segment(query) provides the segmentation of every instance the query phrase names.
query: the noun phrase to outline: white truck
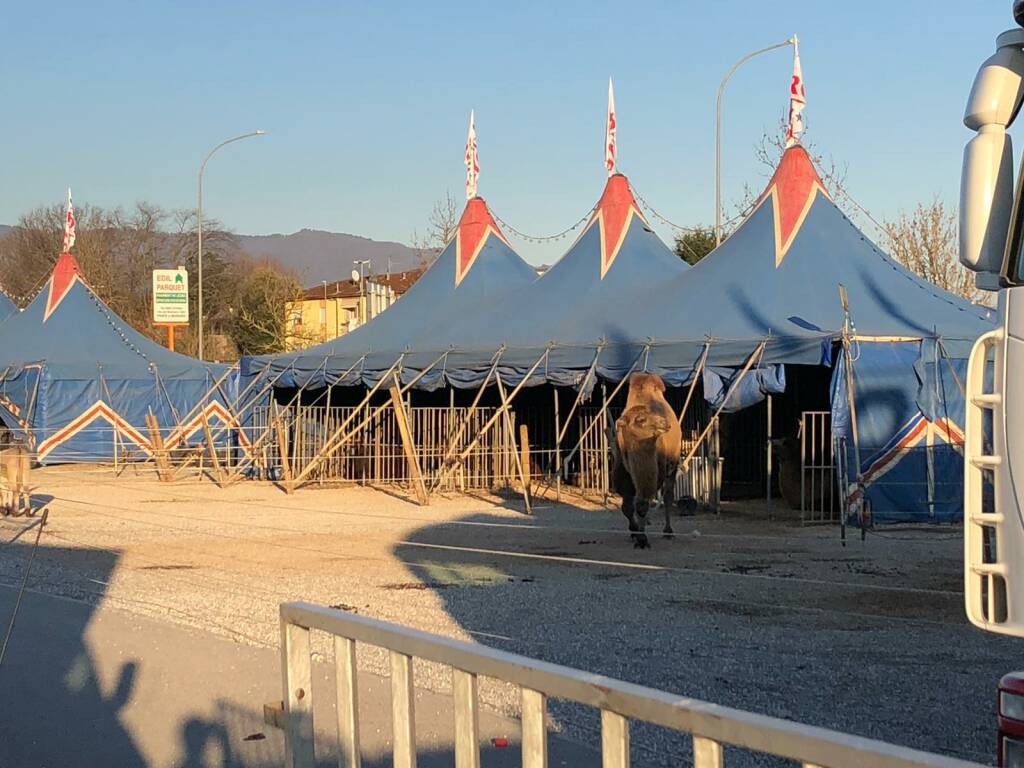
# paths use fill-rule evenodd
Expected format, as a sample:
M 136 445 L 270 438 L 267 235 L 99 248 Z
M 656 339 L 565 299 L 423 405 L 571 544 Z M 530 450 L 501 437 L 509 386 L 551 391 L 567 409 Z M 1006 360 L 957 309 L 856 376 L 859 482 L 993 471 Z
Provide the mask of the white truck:
M 976 134 L 965 148 L 961 183 L 960 260 L 976 273 L 977 287 L 998 293 L 999 328 L 979 338 L 970 356 L 966 385 L 964 521 L 965 610 L 972 624 L 985 630 L 1024 638 L 1024 399 L 1012 394 L 1024 388 L 1024 168 L 1014 190 L 1012 146 L 1008 131 L 1024 102 L 1024 0 L 1014 0 L 1013 15 L 1019 27 L 998 35 L 995 53 L 979 68 L 963 120 Z M 1024 672 L 1004 676 L 999 687 L 999 765 L 1008 768 L 1024 768 Z

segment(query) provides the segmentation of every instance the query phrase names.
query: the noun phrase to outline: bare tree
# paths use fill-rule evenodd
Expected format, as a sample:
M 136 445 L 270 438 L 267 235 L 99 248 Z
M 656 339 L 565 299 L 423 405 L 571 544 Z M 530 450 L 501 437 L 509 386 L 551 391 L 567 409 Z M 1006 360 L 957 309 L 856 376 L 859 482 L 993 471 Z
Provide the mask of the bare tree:
M 936 197 L 929 205 L 919 204 L 911 215 L 903 211 L 895 221 L 888 221 L 884 224 L 888 250 L 894 258 L 909 269 L 942 288 L 972 301 L 979 300 L 979 292 L 976 288 L 973 274 L 961 265 L 958 258 L 958 225 L 955 211 L 947 211 L 943 202 Z
M 456 198 L 448 189 L 444 197 L 435 202 L 431 213 L 428 219 L 427 237 L 431 245 L 442 248 L 448 244 L 455 235 L 459 219 L 459 208 Z
M 432 244 L 430 238 L 425 236 L 421 236 L 415 229 L 410 237 L 410 246 L 416 253 L 418 264 L 419 267 L 424 269 L 430 266 L 439 254 L 440 249 Z
M 107 210 L 86 204 L 76 205 L 77 237 L 73 251 L 93 291 L 121 317 L 140 332 L 162 343 L 165 332 L 152 325 L 152 269 L 186 265 L 195 276 L 196 248 L 195 216 L 193 210 L 170 212 L 141 201 L 132 208 Z M 37 208 L 19 217 L 17 224 L 0 241 L 0 284 L 24 307 L 43 289 L 61 250 L 65 212 L 63 204 Z M 241 258 L 236 240 L 213 221 L 204 224 L 204 321 L 211 334 L 230 335 L 237 329 L 232 311 L 245 275 L 257 266 Z M 179 337 L 179 350 L 194 353 L 197 342 L 186 329 Z M 191 315 L 195 318 L 195 285 L 190 295 Z
M 818 172 L 833 202 L 850 218 L 860 221 L 862 214 L 860 209 L 850 197 L 845 188 L 848 166 L 838 162 L 830 155 L 826 156 L 813 142 L 802 142 L 802 146 L 807 152 Z M 764 178 L 766 184 L 778 166 L 782 156 L 786 149 L 785 130 L 788 121 L 784 118 L 780 122 L 779 129 L 773 132 L 765 131 L 755 146 L 755 155 L 758 161 L 765 169 Z M 763 191 L 762 187 L 756 188 L 745 182 L 740 199 L 733 205 L 734 213 L 730 220 L 734 226 L 750 213 Z

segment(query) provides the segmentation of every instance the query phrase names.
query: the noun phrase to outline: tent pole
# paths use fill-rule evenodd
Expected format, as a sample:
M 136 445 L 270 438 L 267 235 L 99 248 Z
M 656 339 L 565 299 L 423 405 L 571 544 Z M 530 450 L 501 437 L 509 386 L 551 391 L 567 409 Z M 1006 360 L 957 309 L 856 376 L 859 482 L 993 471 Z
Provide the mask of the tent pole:
M 862 513 L 867 502 L 866 495 L 866 490 L 862 485 L 861 460 L 859 442 L 859 435 L 854 388 L 855 384 L 851 347 L 848 330 L 844 327 L 842 341 L 845 359 L 845 373 L 847 396 L 854 453 L 856 484 L 861 496 L 858 514 L 862 540 L 866 535 L 865 527 L 866 523 L 866 516 Z M 844 510 L 844 524 L 841 531 L 842 543 L 845 547 L 845 535 L 846 531 L 845 520 L 847 514 Z M 843 489 L 844 502 L 848 497 L 848 489 Z
M 512 449 L 513 460 L 523 488 L 524 512 L 529 515 L 533 514 L 528 481 L 516 441 L 514 429 L 509 411 L 510 404 L 499 372 L 496 371 L 495 378 L 498 391 L 502 401 L 501 409 L 503 416 L 506 430 Z
M 539 359 L 537 360 L 518 384 L 516 385 L 503 403 L 479 431 L 477 435 L 461 453 L 456 462 L 462 462 L 477 445 L 482 437 L 502 416 L 504 412 L 540 365 L 548 357 L 549 349 L 546 349 Z
M 234 469 L 226 479 L 226 482 L 234 482 L 244 470 L 254 459 L 256 451 L 269 441 L 275 432 L 274 418 L 268 413 L 267 423 L 258 437 L 250 442 L 248 452 L 250 458 L 249 463 L 241 462 Z M 308 379 L 304 384 L 299 387 L 295 394 L 284 407 L 288 409 L 295 405 L 310 382 Z M 275 413 L 277 413 L 277 404 L 273 403 Z M 274 386 L 272 381 L 265 389 Z M 326 366 L 326 357 L 323 365 Z
M 301 471 L 296 474 L 286 486 L 286 492 L 291 493 L 294 489 L 313 469 L 317 467 L 334 448 L 333 443 L 341 435 L 345 429 L 369 403 L 373 396 L 396 368 L 404 357 L 404 352 L 367 393 L 355 410 L 337 427 L 335 431 L 324 443 L 321 449 L 315 454 Z
M 255 454 L 258 448 L 262 446 L 271 437 L 273 429 L 273 422 L 268 419 L 267 425 L 256 440 L 252 441 L 247 452 L 251 456 L 248 463 L 240 463 L 229 479 L 236 479 L 239 473 L 255 460 Z M 305 383 L 301 385 L 296 393 L 285 406 L 286 410 L 293 406 L 312 379 L 308 379 Z M 276 382 L 286 371 L 282 371 L 277 376 L 249 401 L 250 403 L 261 396 L 264 392 L 273 387 Z M 345 371 L 341 378 L 346 376 L 365 358 L 365 354 Z M 322 367 L 326 373 L 326 365 L 329 358 L 325 357 Z M 315 405 L 323 395 L 322 394 L 311 404 Z M 328 400 L 330 396 L 330 388 L 334 385 L 328 385 Z
M 573 416 L 576 410 L 581 403 L 583 394 L 587 390 L 587 385 L 590 379 L 594 375 L 598 363 L 599 357 L 605 345 L 602 341 L 597 347 L 594 358 L 591 365 L 577 390 L 577 395 L 567 415 L 563 424 L 561 433 L 557 436 L 559 445 L 564 438 Z
M 554 416 L 555 429 L 556 433 L 555 456 L 555 473 L 556 495 L 556 502 L 561 502 L 561 436 L 559 406 L 559 391 L 557 386 L 553 386 Z
M 389 389 L 389 393 L 394 411 L 413 486 L 419 505 L 424 506 L 429 505 L 429 496 L 424 482 L 420 464 L 409 423 L 407 410 L 398 387 L 398 376 L 396 372 L 395 377 L 396 385 L 392 385 Z
M 108 405 L 115 416 L 120 415 L 115 408 L 112 397 L 103 375 L 102 366 L 98 364 L 98 377 Z M 113 454 L 113 465 L 116 474 L 118 463 L 118 458 L 119 428 L 116 422 L 112 424 L 113 438 L 112 444 Z
M 397 382 L 398 374 L 396 369 L 400 369 L 406 353 L 403 352 L 396 361 L 373 387 L 357 408 L 353 412 L 335 431 L 325 442 L 323 447 L 293 480 L 293 485 L 297 486 L 315 467 L 322 463 L 332 453 L 343 445 L 362 428 L 390 406 L 390 402 L 377 407 L 355 427 L 346 434 L 343 430 L 352 422 L 363 408 L 367 407 L 372 396 L 390 376 L 394 375 Z M 426 367 L 406 384 L 399 387 L 399 394 L 403 394 L 409 390 L 439 363 L 447 358 L 447 351 Z
M 693 378 L 690 384 L 687 395 L 678 418 L 678 422 L 681 428 L 685 417 L 698 381 L 703 371 L 708 357 L 710 346 L 710 342 L 705 342 L 704 349 L 700 358 L 697 366 L 693 373 Z
M 711 419 L 683 460 L 680 469 L 686 471 L 690 462 L 703 442 L 711 431 L 713 426 L 718 419 L 722 411 L 739 384 L 754 364 L 756 360 L 760 360 L 767 344 L 767 340 L 760 342 L 758 347 L 750 356 L 737 377 L 733 382 Z
M 607 507 L 609 496 L 609 480 L 610 476 L 608 431 L 607 426 L 607 411 L 609 400 L 607 395 L 606 382 L 602 380 L 601 386 L 603 405 L 599 417 L 604 425 L 601 430 L 602 452 L 602 478 L 603 504 Z M 621 386 L 621 381 L 613 393 L 612 398 L 614 399 L 615 394 Z M 622 381 L 626 381 L 627 375 Z M 596 423 L 597 419 L 593 422 Z
M 630 376 L 650 346 L 646 344 L 644 348 L 627 371 L 619 381 L 611 394 L 610 398 L 605 398 L 599 411 L 592 422 L 587 427 L 583 432 L 575 445 L 566 458 L 565 463 L 568 464 L 574 457 L 581 447 L 583 442 L 599 421 L 603 422 L 606 411 L 610 403 L 616 396 L 623 386 L 627 383 Z M 604 383 L 602 380 L 602 394 L 606 392 Z
M 478 390 L 467 412 L 461 421 L 456 432 L 449 437 L 449 445 L 439 464 L 438 473 L 430 492 L 436 492 L 447 478 L 450 472 L 458 462 L 451 462 L 457 449 L 458 443 L 472 419 L 477 409 L 484 392 L 491 378 L 496 372 L 500 359 L 506 349 L 502 346 L 493 357 L 492 364 Z M 454 408 L 454 389 L 452 389 L 451 403 Z
M 773 468 L 773 446 L 772 441 L 773 433 L 772 428 L 773 406 L 772 395 L 768 394 L 766 398 L 767 402 L 766 435 L 766 500 L 768 519 L 770 522 L 773 518 L 772 492 Z
M 214 438 L 219 437 L 221 432 L 231 429 L 242 431 L 240 423 L 240 413 L 237 408 L 238 402 L 254 384 L 258 382 L 270 363 L 260 372 L 234 400 L 223 390 L 222 385 L 231 372 L 237 368 L 237 364 L 228 368 L 221 376 L 217 378 L 198 403 L 187 412 L 179 427 L 179 433 L 181 429 L 181 425 L 185 425 L 193 416 L 197 410 L 205 410 L 209 403 L 210 397 L 215 391 L 219 391 L 224 400 L 225 409 L 234 423 L 212 427 Z M 239 440 L 240 448 L 245 452 L 244 440 Z M 170 404 L 170 398 L 166 394 L 166 388 L 164 390 Z

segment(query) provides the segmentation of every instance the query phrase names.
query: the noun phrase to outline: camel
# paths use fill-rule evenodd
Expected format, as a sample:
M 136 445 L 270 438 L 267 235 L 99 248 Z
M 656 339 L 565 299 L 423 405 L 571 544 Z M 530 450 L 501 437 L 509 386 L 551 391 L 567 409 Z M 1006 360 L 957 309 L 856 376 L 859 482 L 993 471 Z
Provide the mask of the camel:
M 802 463 L 800 442 L 796 437 L 788 436 L 771 441 L 777 452 L 775 456 L 778 469 L 778 482 L 780 494 L 789 507 L 794 510 L 801 510 L 801 471 Z M 804 479 L 804 491 L 809 508 L 819 510 L 829 510 L 832 506 L 832 499 L 835 488 L 835 478 L 832 471 L 817 470 L 812 476 L 812 470 L 805 470 Z
M 0 476 L 0 510 L 5 514 L 18 514 L 24 509 L 26 513 L 31 513 L 31 501 L 28 484 L 30 464 L 30 454 L 26 447 L 18 443 L 13 443 L 0 450 L 0 468 L 3 472 Z
M 660 489 L 665 517 L 664 535 L 669 538 L 673 533 L 670 518 L 675 482 L 681 451 L 681 431 L 676 417 L 664 396 L 665 386 L 659 375 L 636 373 L 630 376 L 626 409 L 616 423 L 616 458 L 612 481 L 622 497 L 622 511 L 627 519 L 634 543 L 637 548 L 648 548 L 650 544 L 645 533 L 648 512 Z

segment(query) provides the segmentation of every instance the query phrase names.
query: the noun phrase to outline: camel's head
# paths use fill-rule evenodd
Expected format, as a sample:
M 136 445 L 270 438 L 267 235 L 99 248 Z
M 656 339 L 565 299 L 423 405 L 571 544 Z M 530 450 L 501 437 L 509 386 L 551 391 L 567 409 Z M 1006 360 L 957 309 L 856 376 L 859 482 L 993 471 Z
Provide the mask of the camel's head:
M 623 413 L 616 423 L 617 430 L 624 437 L 623 444 L 626 451 L 645 443 L 649 444 L 657 439 L 661 435 L 669 431 L 670 425 L 667 419 L 660 415 L 654 413 L 645 406 L 634 406 Z

